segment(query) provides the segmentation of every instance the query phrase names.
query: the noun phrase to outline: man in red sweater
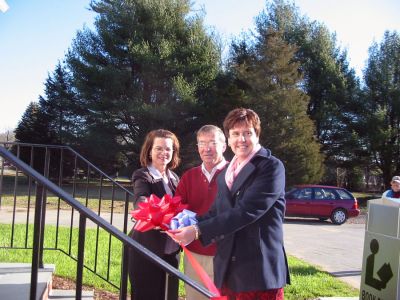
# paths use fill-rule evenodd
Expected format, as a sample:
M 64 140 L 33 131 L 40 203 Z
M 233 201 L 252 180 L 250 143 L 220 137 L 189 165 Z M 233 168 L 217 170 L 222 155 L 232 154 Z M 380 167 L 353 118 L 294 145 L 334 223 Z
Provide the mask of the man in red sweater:
M 218 175 L 227 163 L 223 156 L 223 154 L 226 149 L 226 140 L 223 132 L 219 127 L 212 125 L 205 125 L 197 131 L 197 142 L 198 150 L 202 163 L 200 166 L 194 167 L 186 171 L 182 176 L 176 189 L 175 196 L 181 196 L 182 202 L 188 204 L 188 209 L 200 215 L 205 214 L 211 206 L 217 194 L 217 188 L 216 179 Z M 213 258 L 217 247 L 213 244 L 207 247 L 203 247 L 198 239 L 187 246 L 197 260 L 212 279 L 213 277 Z M 186 300 L 199 300 L 208 299 L 188 285 L 185 285 L 186 295 Z M 201 281 L 185 257 L 184 262 L 184 266 L 185 274 L 196 281 Z

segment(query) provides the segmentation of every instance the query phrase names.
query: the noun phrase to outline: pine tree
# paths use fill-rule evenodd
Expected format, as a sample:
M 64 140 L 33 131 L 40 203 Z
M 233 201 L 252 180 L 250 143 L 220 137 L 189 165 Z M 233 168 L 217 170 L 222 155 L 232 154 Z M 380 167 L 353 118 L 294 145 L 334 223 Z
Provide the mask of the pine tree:
M 375 167 L 381 170 L 385 184 L 389 185 L 392 175 L 399 175 L 400 169 L 400 37 L 399 33 L 386 31 L 381 44 L 373 43 L 369 50 L 369 56 L 366 68 L 364 72 L 365 83 L 364 94 L 364 101 L 361 106 L 363 110 L 360 114 L 357 119 L 358 126 L 357 131 L 363 142 L 363 146 L 366 148 Z
M 49 145 L 57 143 L 57 136 L 50 129 L 51 120 L 48 116 L 42 109 L 38 102 L 31 102 L 25 111 L 15 130 L 15 138 L 17 142 L 21 142 L 35 144 L 42 144 Z M 13 150 L 14 154 L 19 156 L 19 158 L 29 165 L 33 162 L 33 167 L 39 172 L 43 172 L 44 168 L 45 152 L 45 148 L 40 148 L 35 151 L 33 161 L 31 157 L 31 150 L 27 147 L 21 147 L 19 152 L 15 147 Z M 43 100 L 40 96 L 39 101 Z
M 267 9 L 257 17 L 257 31 L 261 34 L 271 28 L 282 32 L 285 41 L 297 48 L 293 60 L 300 63 L 299 69 L 303 77 L 300 86 L 309 97 L 307 112 L 316 127 L 316 136 L 322 147 L 323 152 L 326 158 L 325 163 L 327 168 L 344 168 L 350 171 L 354 168 L 368 164 L 361 156 L 366 154 L 354 130 L 354 118 L 358 113 L 360 98 L 360 84 L 353 69 L 349 67 L 346 51 L 341 50 L 337 45 L 336 38 L 323 24 L 311 20 L 307 17 L 300 15 L 299 10 L 293 3 L 285 0 L 272 0 L 267 2 Z M 324 182 L 336 183 L 336 178 L 324 177 Z M 326 174 L 337 173 L 327 170 Z
M 45 113 L 50 121 L 49 130 L 52 131 L 57 138 L 57 144 L 66 144 L 72 146 L 78 146 L 80 137 L 84 136 L 85 128 L 85 124 L 80 116 L 85 109 L 82 106 L 79 100 L 74 93 L 70 75 L 64 66 L 58 63 L 53 73 L 46 78 L 45 87 L 45 96 L 40 98 L 39 105 L 41 106 L 41 110 Z
M 285 163 L 287 176 L 287 186 L 297 183 L 317 182 L 321 179 L 323 158 L 320 152 L 320 146 L 314 137 L 315 129 L 307 113 L 308 96 L 299 88 L 301 77 L 298 70 L 299 64 L 293 61 L 296 48 L 287 44 L 283 39 L 281 32 L 270 29 L 260 36 L 252 49 L 246 49 L 242 46 L 236 47 L 238 55 L 232 58 L 232 66 L 237 73 L 237 77 L 245 94 L 242 104 L 253 109 L 259 113 L 262 123 L 261 143 L 271 149 L 275 155 Z
M 52 144 L 56 143 L 57 139 L 53 131 L 50 130 L 50 119 L 42 109 L 38 102 L 31 102 L 28 106 L 24 113 L 15 130 L 15 137 L 17 141 L 27 143 L 48 144 Z M 39 101 L 43 100 L 40 96 Z
M 214 38 L 206 33 L 201 16 L 191 13 L 189 0 L 134 0 L 130 1 L 116 0 L 103 0 L 92 3 L 91 8 L 99 14 L 95 23 L 96 31 L 84 30 L 79 32 L 67 57 L 67 64 L 73 78 L 77 94 L 87 109 L 87 114 L 83 116 L 86 123 L 88 144 L 91 148 L 87 152 L 93 152 L 105 143 L 112 145 L 111 149 L 122 151 L 126 159 L 137 166 L 140 148 L 145 136 L 149 130 L 157 128 L 166 128 L 176 133 L 180 139 L 192 138 L 192 132 L 198 128 L 199 110 L 199 99 L 202 93 L 212 82 L 219 70 L 220 54 Z

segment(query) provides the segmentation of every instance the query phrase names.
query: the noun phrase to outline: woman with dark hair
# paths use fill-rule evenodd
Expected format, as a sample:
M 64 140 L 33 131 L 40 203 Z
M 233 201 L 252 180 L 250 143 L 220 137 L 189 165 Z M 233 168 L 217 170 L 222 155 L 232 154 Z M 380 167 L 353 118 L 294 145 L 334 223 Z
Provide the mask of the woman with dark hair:
M 142 146 L 140 156 L 141 168 L 135 171 L 132 176 L 134 196 L 134 204 L 136 209 L 140 202 L 144 200 L 152 194 L 162 198 L 165 194 L 174 195 L 179 178 L 172 170 L 178 166 L 180 161 L 179 154 L 179 150 L 180 146 L 177 137 L 170 131 L 162 129 L 158 129 L 148 133 Z M 132 288 L 132 296 L 134 300 L 162 300 L 166 299 L 173 300 L 178 300 L 178 279 L 173 275 L 166 280 L 167 273 L 132 248 L 129 253 L 129 276 Z M 145 232 L 136 231 L 134 227 L 129 235 L 135 240 L 167 262 L 178 269 L 179 259 L 179 246 L 175 243 L 165 234 L 156 229 Z M 169 295 L 165 299 L 165 293 Z
M 233 300 L 258 299 L 279 300 L 284 299 L 283 287 L 290 282 L 287 260 L 283 243 L 283 223 L 285 208 L 285 171 L 282 162 L 271 154 L 270 150 L 262 147 L 259 143 L 261 129 L 259 116 L 251 109 L 239 108 L 229 112 L 223 123 L 224 131 L 228 139 L 228 144 L 235 155 L 227 167 L 217 178 L 218 192 L 213 205 L 207 214 L 197 217 L 198 224 L 171 231 L 175 236 L 175 240 L 183 244 L 187 244 L 198 238 L 203 245 L 208 245 L 216 241 L 217 249 L 214 261 L 214 281 L 217 287 L 221 290 L 221 294 Z

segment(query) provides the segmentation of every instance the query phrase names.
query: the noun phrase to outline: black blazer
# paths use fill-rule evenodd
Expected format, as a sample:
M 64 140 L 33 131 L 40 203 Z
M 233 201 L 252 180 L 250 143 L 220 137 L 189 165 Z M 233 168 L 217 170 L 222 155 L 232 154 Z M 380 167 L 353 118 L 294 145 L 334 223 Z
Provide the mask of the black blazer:
M 154 179 L 147 168 L 142 168 L 135 171 L 132 176 L 134 199 L 134 205 L 137 209 L 138 204 L 152 194 L 154 194 L 161 199 L 166 193 L 162 179 Z M 152 230 L 145 232 L 141 232 L 137 231 L 133 229 L 129 235 L 145 247 L 159 256 L 163 256 L 164 254 L 167 238 L 167 234 L 162 233 L 158 230 Z M 174 172 L 170 171 L 172 175 L 170 179 L 170 187 L 174 195 L 179 179 L 179 178 Z M 176 243 L 176 251 L 180 246 Z
M 207 245 L 213 242 L 217 242 L 217 251 L 214 260 L 214 282 L 220 289 L 224 283 L 233 291 L 238 292 L 274 289 L 283 287 L 290 281 L 287 260 L 283 243 L 283 223 L 285 207 L 284 191 L 285 185 L 285 171 L 282 162 L 273 156 L 269 150 L 261 148 L 252 159 L 240 172 L 234 182 L 230 191 L 225 182 L 226 169 L 218 176 L 218 192 L 216 200 L 208 213 L 199 218 L 200 239 L 203 244 Z

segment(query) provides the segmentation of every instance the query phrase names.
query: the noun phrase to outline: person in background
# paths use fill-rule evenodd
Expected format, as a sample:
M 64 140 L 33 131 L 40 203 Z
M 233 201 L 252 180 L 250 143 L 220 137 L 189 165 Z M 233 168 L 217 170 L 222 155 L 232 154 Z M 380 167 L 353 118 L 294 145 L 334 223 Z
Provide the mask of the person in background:
M 180 161 L 179 152 L 180 145 L 178 139 L 172 132 L 162 129 L 158 129 L 148 133 L 142 146 L 140 156 L 140 162 L 142 167 L 134 172 L 132 177 L 134 197 L 134 205 L 136 209 L 139 203 L 143 201 L 153 193 L 161 199 L 165 194 L 174 195 L 178 183 L 179 177 L 171 170 L 178 166 Z M 129 257 L 129 277 L 132 288 L 132 298 L 135 300 L 178 300 L 178 279 L 174 276 L 169 276 L 167 281 L 166 279 L 167 273 L 156 265 L 134 250 L 130 248 Z M 179 246 L 175 243 L 165 234 L 155 229 L 145 232 L 140 232 L 133 228 L 129 235 L 135 240 L 167 262 L 178 269 L 179 259 Z M 164 298 L 167 292 L 168 297 Z
M 226 143 L 224 133 L 219 127 L 212 125 L 205 125 L 197 131 L 197 140 L 198 152 L 202 161 L 201 165 L 191 168 L 183 174 L 176 190 L 176 196 L 181 196 L 183 203 L 188 204 L 188 209 L 194 212 L 199 216 L 203 215 L 208 211 L 216 196 L 217 190 L 216 178 L 227 163 L 223 156 L 226 149 Z M 200 264 L 211 278 L 213 278 L 213 259 L 216 249 L 215 243 L 205 247 L 199 241 L 195 241 L 187 247 L 192 253 L 195 258 Z M 192 300 L 209 299 L 185 283 L 186 297 L 187 300 Z M 184 271 L 186 275 L 193 279 L 200 281 L 192 266 L 184 256 Z
M 235 155 L 230 163 L 217 178 L 218 192 L 213 205 L 207 214 L 197 217 L 198 224 L 170 231 L 178 243 L 187 244 L 194 240 L 199 239 L 204 246 L 216 242 L 217 249 L 214 261 L 214 282 L 224 296 L 228 296 L 228 299 L 272 299 L 279 300 L 284 299 L 284 292 L 283 287 L 290 282 L 289 270 L 283 240 L 283 223 L 285 208 L 285 170 L 281 161 L 272 155 L 270 150 L 262 147 L 259 143 L 259 138 L 261 130 L 260 120 L 257 114 L 251 109 L 239 108 L 229 112 L 223 123 L 224 132 L 228 138 L 228 144 Z
M 400 176 L 394 176 L 391 181 L 391 188 L 383 193 L 382 197 L 399 198 L 400 198 Z

